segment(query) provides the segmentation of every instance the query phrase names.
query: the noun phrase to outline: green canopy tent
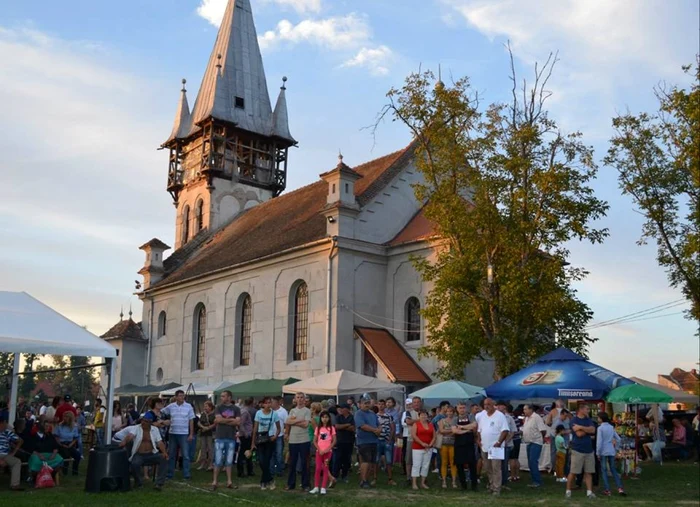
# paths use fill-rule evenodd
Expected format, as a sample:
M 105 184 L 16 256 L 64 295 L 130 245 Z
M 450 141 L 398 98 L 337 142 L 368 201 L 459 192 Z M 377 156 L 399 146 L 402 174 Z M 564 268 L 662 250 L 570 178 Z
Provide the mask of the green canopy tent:
M 115 389 L 115 395 L 128 396 L 143 396 L 158 395 L 161 391 L 180 386 L 178 383 L 173 382 L 164 385 L 154 386 L 155 385 L 137 386 L 130 383 Z
M 672 396 L 647 386 L 639 384 L 630 384 L 613 389 L 606 398 L 606 401 L 610 403 L 622 403 L 630 405 L 635 405 L 635 421 L 639 420 L 639 404 L 650 404 L 667 403 L 672 401 Z M 639 453 L 639 435 L 637 423 L 635 426 L 635 459 L 634 468 L 635 476 L 637 473 L 637 457 Z M 654 407 L 653 414 L 655 425 L 656 441 L 659 437 L 658 432 L 664 430 L 660 428 L 660 422 L 657 418 L 658 411 Z
M 237 384 L 226 388 L 215 391 L 214 395 L 218 397 L 222 391 L 227 390 L 231 392 L 234 398 L 239 398 L 248 397 L 259 398 L 265 396 L 278 396 L 282 395 L 283 386 L 298 382 L 300 380 L 293 378 L 287 378 L 285 379 L 255 379 Z
M 631 384 L 619 387 L 611 391 L 605 399 L 610 403 L 641 404 L 656 403 L 667 403 L 673 400 L 671 396 L 655 389 L 639 384 Z

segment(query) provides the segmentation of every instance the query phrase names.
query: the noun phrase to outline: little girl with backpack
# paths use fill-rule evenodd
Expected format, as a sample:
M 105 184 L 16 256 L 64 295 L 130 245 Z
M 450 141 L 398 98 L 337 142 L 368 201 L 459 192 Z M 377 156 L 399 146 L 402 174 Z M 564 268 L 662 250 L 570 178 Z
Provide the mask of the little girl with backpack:
M 330 476 L 329 464 L 332 456 L 332 451 L 336 443 L 336 432 L 335 428 L 332 424 L 330 415 L 328 411 L 322 411 L 319 417 L 320 421 L 314 433 L 314 439 L 313 444 L 316 449 L 315 486 L 309 493 L 314 494 L 318 494 L 320 485 L 320 495 L 326 495 L 326 489 Z M 323 476 L 321 483 L 321 475 Z

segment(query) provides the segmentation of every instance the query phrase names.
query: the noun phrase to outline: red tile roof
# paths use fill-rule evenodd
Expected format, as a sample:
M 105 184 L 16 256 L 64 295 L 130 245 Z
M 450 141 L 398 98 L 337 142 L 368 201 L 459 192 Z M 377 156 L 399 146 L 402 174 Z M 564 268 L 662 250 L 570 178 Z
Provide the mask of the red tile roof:
M 686 371 L 680 368 L 674 368 L 668 376 L 675 381 L 680 387 L 684 391 L 692 392 L 696 389 L 700 380 L 700 375 L 698 375 L 697 370 Z
M 354 329 L 357 336 L 363 343 L 367 349 L 383 367 L 392 381 L 400 383 L 430 383 L 431 379 L 392 334 L 385 329 L 361 327 L 356 326 Z
M 416 241 L 424 240 L 433 236 L 436 234 L 436 229 L 435 224 L 426 217 L 424 212 L 424 208 L 421 208 L 406 225 L 388 244 L 391 246 L 395 246 Z
M 130 318 L 126 320 L 122 320 L 116 324 L 100 337 L 107 341 L 119 339 L 121 340 L 142 341 L 147 341 L 140 324 L 135 322 Z
M 240 214 L 230 223 L 217 231 L 203 231 L 164 261 L 165 275 L 154 287 L 159 287 L 201 276 L 308 244 L 326 238 L 326 221 L 320 212 L 326 204 L 327 183 L 321 180 L 274 198 Z M 355 182 L 355 194 L 360 204 L 367 202 L 376 195 L 399 173 L 411 159 L 414 150 L 412 144 L 403 149 L 352 168 L 362 176 Z

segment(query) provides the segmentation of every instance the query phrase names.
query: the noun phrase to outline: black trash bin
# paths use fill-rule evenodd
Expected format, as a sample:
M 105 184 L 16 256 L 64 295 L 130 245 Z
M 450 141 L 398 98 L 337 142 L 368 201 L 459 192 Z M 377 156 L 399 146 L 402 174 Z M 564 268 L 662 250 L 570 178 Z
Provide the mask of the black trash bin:
M 96 447 L 90 450 L 88 462 L 85 490 L 87 492 L 97 493 L 107 491 L 130 491 L 130 464 L 128 458 L 127 450 L 117 445 L 109 445 Z

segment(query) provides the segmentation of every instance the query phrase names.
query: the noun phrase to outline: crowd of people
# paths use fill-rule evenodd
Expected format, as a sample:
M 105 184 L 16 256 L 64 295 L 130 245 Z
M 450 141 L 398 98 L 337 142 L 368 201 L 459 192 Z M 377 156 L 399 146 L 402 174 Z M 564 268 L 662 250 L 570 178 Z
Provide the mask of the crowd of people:
M 275 480 L 286 475 L 285 491 L 299 488 L 312 494 L 325 495 L 339 481 L 349 483 L 355 465 L 358 469 L 360 488 L 371 489 L 385 476 L 387 485 L 397 486 L 396 473 L 403 475 L 414 490 L 433 488 L 428 479 L 431 471 L 439 476 L 437 487 L 477 491 L 482 488 L 497 496 L 520 480 L 520 448 L 525 445 L 531 488 L 543 488 L 540 460 L 546 444 L 552 452 L 548 471 L 565 486 L 565 497 L 570 498 L 573 490 L 585 487 L 587 497 L 595 498 L 594 489 L 602 478 L 604 495 L 612 495 L 609 474 L 619 495 L 626 495 L 615 461 L 621 440 L 608 414 L 601 410 L 595 420 L 590 417 L 590 405 L 581 402 L 572 414 L 562 400 L 556 400 L 550 408 L 525 404 L 515 409 L 508 403 L 487 398 L 479 404 L 443 402 L 429 411 L 419 397 L 407 398 L 402 410 L 393 397 L 377 400 L 366 394 L 356 402 L 353 396 L 338 405 L 334 399 L 314 402 L 304 393 L 296 393 L 291 410 L 285 410 L 282 397 L 264 397 L 256 402 L 251 398 L 235 402 L 230 391 L 221 392 L 218 405 L 206 400 L 198 414 L 181 389 L 171 399 L 149 398 L 142 413 L 131 403 L 123 411 L 119 401 L 113 402 L 112 440 L 126 449 L 135 486 L 140 487 L 153 474 L 154 487 L 158 490 L 180 470 L 185 481 L 192 478 L 192 465 L 212 473 L 211 490 L 219 488 L 221 471 L 225 474 L 225 488 L 237 489 L 233 475 L 235 463 L 238 478 L 254 477 L 256 462 L 260 470 L 260 490 L 276 490 Z M 45 462 L 54 469 L 77 475 L 84 455 L 83 437 L 87 419 L 81 408 L 68 396 L 54 398 L 51 403 L 30 406 L 20 399 L 18 417 L 13 432 L 0 413 L 0 464 L 11 469 L 11 490 L 21 490 L 20 468 L 23 461 L 27 463 L 31 482 Z M 674 419 L 671 445 L 686 445 L 700 429 L 700 409 L 691 429 Z M 98 398 L 91 415 L 96 444 L 104 443 L 107 412 Z M 666 436 L 664 431 L 651 432 L 657 436 L 643 448 L 647 453 Z M 660 424 L 660 419 L 650 410 L 644 424 Z

